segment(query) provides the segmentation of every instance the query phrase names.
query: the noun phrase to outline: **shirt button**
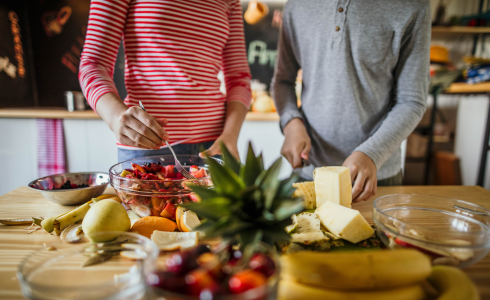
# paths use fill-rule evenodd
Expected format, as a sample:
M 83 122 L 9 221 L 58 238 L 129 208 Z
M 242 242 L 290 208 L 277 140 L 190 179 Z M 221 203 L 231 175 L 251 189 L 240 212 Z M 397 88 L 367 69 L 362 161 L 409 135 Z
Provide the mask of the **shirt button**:
M 342 13 L 344 9 L 341 7 L 337 10 L 341 13 Z
M 340 27 L 338 25 L 335 29 L 335 31 L 340 31 Z

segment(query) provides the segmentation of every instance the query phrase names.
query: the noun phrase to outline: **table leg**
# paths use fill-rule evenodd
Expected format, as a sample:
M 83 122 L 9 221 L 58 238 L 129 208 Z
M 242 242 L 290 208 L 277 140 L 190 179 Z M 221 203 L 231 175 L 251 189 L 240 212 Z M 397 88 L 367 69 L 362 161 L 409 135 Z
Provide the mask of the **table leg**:
M 477 185 L 483 187 L 485 178 L 487 159 L 488 152 L 490 149 L 489 143 L 490 127 L 490 93 L 486 95 L 489 97 L 489 102 L 487 115 L 487 119 L 484 138 L 483 141 L 481 156 L 480 164 L 477 182 Z

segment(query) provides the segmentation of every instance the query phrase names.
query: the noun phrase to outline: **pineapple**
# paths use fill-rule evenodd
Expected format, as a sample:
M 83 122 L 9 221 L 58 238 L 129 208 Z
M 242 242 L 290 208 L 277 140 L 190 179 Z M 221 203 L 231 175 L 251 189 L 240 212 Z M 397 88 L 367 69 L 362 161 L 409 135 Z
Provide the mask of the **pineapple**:
M 195 185 L 189 187 L 201 198 L 201 202 L 185 204 L 185 207 L 197 213 L 199 217 L 205 219 L 196 230 L 204 232 L 207 238 L 219 237 L 225 240 L 238 241 L 245 257 L 250 257 L 257 242 L 261 241 L 273 246 L 283 245 L 289 242 L 291 236 L 285 231 L 285 227 L 291 224 L 291 216 L 304 210 L 303 199 L 292 197 L 294 190 L 292 185 L 297 179 L 296 174 L 282 181 L 278 180 L 282 157 L 275 161 L 268 170 L 264 169 L 262 155 L 256 156 L 250 143 L 245 164 L 243 165 L 233 157 L 225 146 L 221 144 L 224 166 L 211 158 L 207 159 L 214 188 L 210 189 Z

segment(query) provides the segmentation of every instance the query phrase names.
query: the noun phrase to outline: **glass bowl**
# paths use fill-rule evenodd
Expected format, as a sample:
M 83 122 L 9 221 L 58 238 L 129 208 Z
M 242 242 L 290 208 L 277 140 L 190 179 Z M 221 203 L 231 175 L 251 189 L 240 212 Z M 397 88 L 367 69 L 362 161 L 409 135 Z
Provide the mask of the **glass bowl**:
M 117 237 L 115 241 L 95 244 L 87 241 L 76 244 L 62 243 L 60 242 L 37 250 L 22 261 L 17 270 L 17 274 L 23 295 L 28 299 L 37 300 L 76 299 L 92 300 L 141 299 L 145 294 L 145 288 L 143 270 L 154 264 L 158 256 L 159 250 L 155 243 L 143 236 L 131 233 L 121 232 L 105 232 L 99 234 L 115 234 Z M 89 258 L 96 261 L 100 256 L 108 259 L 97 264 L 82 266 Z M 121 250 L 137 253 L 140 260 L 129 259 L 126 253 L 121 252 Z M 95 255 L 99 257 L 90 258 Z
M 280 274 L 280 262 L 278 254 L 273 247 L 263 243 L 258 243 L 255 248 L 255 254 L 259 253 L 264 254 L 271 258 L 274 264 L 275 270 L 273 274 L 268 277 L 265 284 L 237 294 L 233 294 L 225 291 L 223 289 L 231 275 L 249 268 L 237 264 L 232 267 L 226 264 L 231 259 L 231 252 L 238 251 L 225 242 L 216 243 L 215 241 L 209 240 L 200 243 L 197 247 L 187 250 L 183 253 L 179 251 L 169 255 L 160 255 L 156 264 L 150 265 L 144 271 L 146 278 L 147 288 L 149 299 L 182 300 L 202 300 L 206 299 L 221 300 L 270 300 L 277 299 L 277 293 Z M 207 291 L 202 293 L 198 296 L 194 296 L 187 294 L 191 289 L 192 280 L 189 280 L 188 273 L 182 275 L 178 275 L 168 270 L 166 262 L 172 255 L 181 253 L 186 254 L 190 253 L 195 260 L 198 256 L 191 253 L 205 245 L 219 258 L 220 267 L 217 269 L 215 264 L 205 272 L 214 279 L 217 284 L 222 286 L 219 290 L 219 294 L 213 294 Z M 156 282 L 160 280 L 156 274 L 163 271 L 171 276 L 170 286 L 181 286 L 181 292 L 171 291 L 158 286 Z M 190 257 L 183 254 L 182 258 Z M 222 270 L 224 273 L 220 273 L 216 270 Z M 183 288 L 180 283 L 185 282 Z M 222 276 L 216 275 L 216 271 Z M 229 275 L 223 275 L 228 271 Z M 201 282 L 207 282 L 205 279 Z
M 110 168 L 109 173 L 110 179 L 110 183 L 124 203 L 131 208 L 134 213 L 140 217 L 152 216 L 159 216 L 165 203 L 172 203 L 177 204 L 186 203 L 192 201 L 197 201 L 196 197 L 187 186 L 188 183 L 211 187 L 212 183 L 211 179 L 209 175 L 195 180 L 182 179 L 148 180 L 121 177 L 120 174 L 126 169 L 132 169 L 132 163 L 141 165 L 154 163 L 163 166 L 174 165 L 175 161 L 173 155 L 164 155 L 162 156 L 155 156 L 133 159 L 119 163 Z M 207 171 L 207 166 L 204 159 L 196 155 L 177 155 L 178 160 L 181 162 L 182 166 L 188 170 L 193 165 L 203 168 Z M 220 159 L 212 158 L 217 160 L 222 163 Z
M 383 196 L 375 200 L 373 206 L 373 219 L 376 225 L 379 237 L 387 247 L 392 249 L 401 247 L 417 249 L 429 255 L 432 259 L 433 264 L 449 265 L 461 268 L 467 267 L 477 262 L 487 255 L 490 249 L 490 210 L 480 206 L 464 201 L 435 196 L 411 194 L 395 194 Z
M 103 194 L 109 183 L 109 176 L 107 173 L 99 172 L 80 172 L 78 173 L 66 173 L 47 176 L 37 179 L 29 183 L 28 187 L 41 193 L 44 197 L 53 202 L 63 205 L 78 205 L 86 202 L 93 198 L 97 197 Z M 69 180 L 71 184 L 82 185 L 86 185 L 86 187 L 72 188 L 65 189 L 61 188 Z

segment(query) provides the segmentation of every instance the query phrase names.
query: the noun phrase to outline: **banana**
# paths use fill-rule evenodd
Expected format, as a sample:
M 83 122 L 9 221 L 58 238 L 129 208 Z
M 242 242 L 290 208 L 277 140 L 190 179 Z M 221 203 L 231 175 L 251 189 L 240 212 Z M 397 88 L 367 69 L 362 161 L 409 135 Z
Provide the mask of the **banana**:
M 336 290 L 324 289 L 306 285 L 292 281 L 281 280 L 279 284 L 278 295 L 278 300 L 301 300 L 305 299 L 312 300 L 322 300 L 326 299 L 333 300 L 410 300 L 421 300 L 425 298 L 424 290 L 421 286 L 417 284 L 399 288 L 383 290 L 357 291 Z
M 75 223 L 83 219 L 85 215 L 88 211 L 90 208 L 90 206 L 88 202 L 67 213 L 61 216 L 57 217 L 55 221 L 54 222 L 54 227 L 60 231 L 60 232 L 70 225 Z
M 431 263 L 429 258 L 416 250 L 410 249 L 400 249 L 391 251 L 379 250 L 379 251 L 345 252 L 328 253 L 305 251 L 287 254 L 281 257 L 282 270 L 281 274 L 283 279 L 320 287 L 331 289 L 387 289 L 414 284 L 422 281 L 431 274 Z
M 480 298 L 479 294 L 475 286 L 465 273 L 458 269 L 453 267 L 443 266 L 433 266 L 431 275 L 426 279 L 440 294 L 437 300 L 458 300 L 462 299 L 469 300 L 479 300 Z

